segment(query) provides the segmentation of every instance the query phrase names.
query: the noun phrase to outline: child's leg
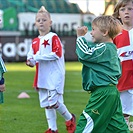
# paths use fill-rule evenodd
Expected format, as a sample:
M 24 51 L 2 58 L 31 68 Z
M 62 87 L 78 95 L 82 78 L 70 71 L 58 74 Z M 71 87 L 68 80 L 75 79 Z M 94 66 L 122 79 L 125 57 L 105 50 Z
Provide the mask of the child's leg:
M 0 104 L 3 103 L 3 92 L 0 92 Z
M 66 126 L 68 133 L 74 133 L 75 129 L 76 129 L 76 125 L 75 116 L 69 112 L 65 105 L 64 104 L 63 99 L 63 95 L 58 93 L 56 90 L 39 89 L 39 95 L 40 105 L 42 108 L 48 108 L 46 109 L 45 109 L 46 115 L 46 116 L 48 123 L 49 128 L 52 128 L 50 129 L 57 132 L 59 132 L 54 129 L 57 129 L 56 120 L 55 110 L 61 114 L 64 118 L 66 121 Z M 48 131 L 49 133 L 49 130 L 45 131 L 47 132 Z
M 63 118 L 67 121 L 71 119 L 72 118 L 72 114 L 71 114 L 63 103 L 60 103 L 58 101 L 54 107 L 59 114 L 63 117 L 65 117 Z
M 64 105 L 63 96 L 62 94 L 58 94 L 56 90 L 52 91 L 50 91 L 50 95 L 48 100 L 51 101 L 50 104 L 51 106 L 50 107 L 55 109 L 65 120 L 66 122 L 66 126 L 68 133 L 74 133 L 75 129 L 76 129 L 76 125 L 75 116 L 69 112 L 66 106 Z
M 133 116 L 133 89 L 131 90 L 125 91 L 120 93 L 120 97 L 122 105 L 122 111 L 124 115 L 125 120 L 128 126 L 129 122 L 130 115 L 131 116 Z
M 128 126 L 129 123 L 130 115 L 128 115 L 124 114 L 124 118 Z
M 63 103 L 61 103 L 57 102 L 54 106 L 54 107 L 59 114 L 63 116 L 66 121 L 66 128 L 68 132 L 69 133 L 74 133 L 76 128 L 76 119 L 74 115 L 75 114 L 71 114 Z
M 47 109 L 45 108 L 46 119 L 47 119 L 49 129 L 53 130 L 54 131 L 58 130 L 57 129 L 56 117 L 56 113 L 55 109 Z
M 48 133 L 52 131 L 52 130 L 56 132 L 59 132 L 57 131 L 56 116 L 56 110 L 51 108 L 48 108 L 50 104 L 48 99 L 50 92 L 49 90 L 45 89 L 39 89 L 38 94 L 39 92 L 39 96 L 40 104 L 41 108 L 45 108 L 45 113 L 48 124 L 48 128 L 50 128 L 46 131 L 44 132 L 47 133 Z
M 118 120 L 113 123 L 112 130 L 123 133 L 129 133 L 128 127 L 127 126 L 124 120 L 122 113 L 121 105 L 119 95 L 117 88 L 114 87 L 116 86 L 110 86 L 108 87 L 100 87 L 95 89 L 97 90 L 93 92 L 85 109 L 81 115 L 76 128 L 76 132 L 74 133 L 86 133 L 86 131 L 90 131 L 92 133 L 97 133 L 97 131 L 100 133 L 105 133 L 111 124 L 110 123 L 113 116 L 115 118 L 116 118 L 117 114 L 120 121 L 121 119 L 121 122 L 118 121 Z M 118 111 L 116 115 L 115 114 L 117 109 L 117 111 Z M 115 117 L 114 116 L 115 115 Z
M 66 121 L 70 120 L 72 117 L 71 113 L 70 113 L 64 104 L 63 95 L 62 94 L 58 94 L 56 90 L 53 90 L 49 92 L 49 98 L 48 99 L 50 108 L 54 108 L 58 113 L 64 117 Z

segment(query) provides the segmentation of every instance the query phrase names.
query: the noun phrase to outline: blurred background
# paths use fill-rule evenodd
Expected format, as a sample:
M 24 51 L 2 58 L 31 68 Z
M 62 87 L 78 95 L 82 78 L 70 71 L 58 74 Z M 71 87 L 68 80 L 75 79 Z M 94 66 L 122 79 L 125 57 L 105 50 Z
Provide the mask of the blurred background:
M 3 58 L 5 62 L 22 62 L 26 61 L 26 57 L 28 50 L 29 52 L 29 47 L 33 38 L 38 36 L 38 32 L 34 24 L 35 20 L 35 15 L 42 5 L 50 12 L 53 23 L 52 26 L 51 31 L 56 32 L 59 36 L 60 37 L 64 47 L 65 55 L 65 60 L 68 61 L 77 61 L 77 57 L 75 53 L 76 30 L 78 26 L 86 25 L 87 26 L 89 30 L 87 34 L 86 35 L 87 40 L 91 42 L 90 30 L 91 32 L 91 23 L 94 18 L 99 15 L 105 14 L 108 15 L 112 15 L 114 8 L 115 3 L 116 4 L 117 0 L 0 0 L 0 43 L 1 53 Z

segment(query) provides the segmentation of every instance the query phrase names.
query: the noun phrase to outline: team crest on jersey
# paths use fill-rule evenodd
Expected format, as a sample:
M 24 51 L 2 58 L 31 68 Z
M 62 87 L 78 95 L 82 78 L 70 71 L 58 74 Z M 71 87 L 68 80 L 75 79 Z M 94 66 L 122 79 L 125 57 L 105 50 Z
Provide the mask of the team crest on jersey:
M 45 48 L 46 46 L 51 44 L 48 43 L 49 39 L 47 40 L 43 40 L 45 41 L 41 44 L 44 45 Z
M 127 51 L 129 52 L 125 52 L 120 55 L 122 57 L 128 57 L 132 55 L 133 53 L 133 51 Z

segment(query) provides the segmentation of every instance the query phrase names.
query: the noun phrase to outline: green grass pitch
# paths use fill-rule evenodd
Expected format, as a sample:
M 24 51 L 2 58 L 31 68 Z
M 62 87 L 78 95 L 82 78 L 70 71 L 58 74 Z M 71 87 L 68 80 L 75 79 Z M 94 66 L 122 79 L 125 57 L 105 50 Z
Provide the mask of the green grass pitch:
M 4 93 L 4 104 L 0 104 L 0 133 L 44 133 L 44 132 L 47 128 L 47 124 L 44 112 L 44 109 L 40 108 L 38 97 L 38 94 L 32 87 L 35 68 L 30 68 L 25 65 L 25 63 L 6 63 L 6 65 L 8 72 L 4 74 L 6 87 L 6 91 Z M 82 90 L 81 81 L 81 64 L 78 62 L 66 62 L 66 76 L 64 96 L 64 101 L 69 111 L 75 114 L 78 121 L 79 116 L 84 108 L 89 98 L 89 94 L 86 92 Z M 66 131 L 65 122 L 63 118 L 57 113 L 57 121 L 59 133 L 67 133 Z M 22 92 L 26 92 L 29 96 L 30 94 L 30 98 L 24 99 L 18 99 L 17 96 Z

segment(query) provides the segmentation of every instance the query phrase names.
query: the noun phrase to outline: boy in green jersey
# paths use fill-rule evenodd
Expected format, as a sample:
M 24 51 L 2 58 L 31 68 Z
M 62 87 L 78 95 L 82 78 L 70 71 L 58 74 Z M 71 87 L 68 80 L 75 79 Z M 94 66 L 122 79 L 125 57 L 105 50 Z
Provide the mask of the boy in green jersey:
M 75 133 L 129 133 L 129 131 L 123 116 L 122 114 L 122 110 L 119 93 L 116 87 L 118 80 L 121 75 L 121 68 L 119 59 L 117 53 L 117 49 L 115 45 L 114 43 L 113 45 L 113 38 L 118 35 L 121 31 L 122 27 L 118 20 L 111 16 L 99 16 L 94 19 L 92 23 L 92 32 L 91 30 L 92 39 L 93 43 L 88 43 L 84 36 L 87 32 L 88 30 L 86 26 L 80 27 L 77 29 L 76 52 L 77 55 L 79 60 L 83 65 L 82 72 L 82 81 L 83 89 L 88 92 L 92 92 L 89 100 L 88 103 L 80 116 L 76 129 Z
M 3 74 L 6 72 L 6 68 L 4 63 L 1 57 L 0 58 L 0 104 L 3 103 L 3 91 L 5 91 L 5 87 Z
M 5 87 L 3 75 L 6 71 L 6 68 L 4 63 L 1 57 L 2 53 L 1 54 L 2 51 L 0 47 L 0 104 L 3 103 L 3 91 L 5 91 Z M 2 17 L 0 14 L 0 25 L 2 25 Z

